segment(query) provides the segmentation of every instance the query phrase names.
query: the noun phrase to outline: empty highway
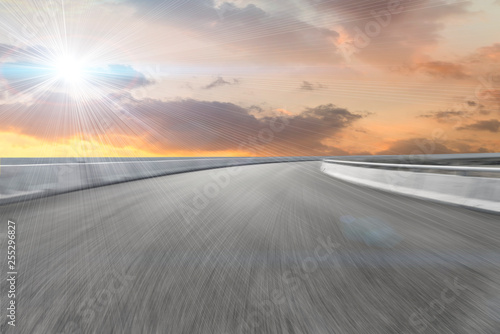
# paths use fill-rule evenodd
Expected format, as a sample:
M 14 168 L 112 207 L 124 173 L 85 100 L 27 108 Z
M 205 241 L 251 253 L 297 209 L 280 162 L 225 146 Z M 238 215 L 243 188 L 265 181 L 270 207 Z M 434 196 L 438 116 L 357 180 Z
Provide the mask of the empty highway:
M 258 165 L 191 172 L 78 191 L 0 207 L 2 264 L 1 305 L 2 333 L 170 333 L 174 334 L 305 333 L 500 333 L 500 216 L 392 194 L 346 183 L 321 173 L 319 161 Z M 7 222 L 10 218 L 16 225 L 16 327 L 6 325 L 7 261 Z

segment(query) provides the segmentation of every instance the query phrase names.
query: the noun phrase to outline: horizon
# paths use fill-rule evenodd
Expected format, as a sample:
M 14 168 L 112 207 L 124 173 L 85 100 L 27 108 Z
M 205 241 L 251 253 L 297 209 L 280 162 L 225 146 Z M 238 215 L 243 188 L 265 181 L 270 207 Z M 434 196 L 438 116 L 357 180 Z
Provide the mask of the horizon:
M 28 0 L 1 2 L 0 8 L 0 144 L 2 157 L 206 157 L 329 156 L 446 154 L 497 152 L 500 145 L 500 44 L 498 40 L 496 19 L 500 14 L 500 1 L 393 0 L 360 2 L 312 0 L 276 1 L 250 0 L 215 1 L 211 0 L 140 1 L 136 0 L 70 1 L 50 0 L 42 4 Z

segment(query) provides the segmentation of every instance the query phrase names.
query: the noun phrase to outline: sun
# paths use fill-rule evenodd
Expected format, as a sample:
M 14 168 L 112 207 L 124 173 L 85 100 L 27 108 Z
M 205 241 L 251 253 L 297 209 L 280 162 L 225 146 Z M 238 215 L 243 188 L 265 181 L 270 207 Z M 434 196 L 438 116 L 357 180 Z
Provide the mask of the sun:
M 70 56 L 65 56 L 59 58 L 55 60 L 54 65 L 55 74 L 57 79 L 69 84 L 76 84 L 80 83 L 85 80 L 85 67 L 84 63 L 80 60 L 74 57 Z

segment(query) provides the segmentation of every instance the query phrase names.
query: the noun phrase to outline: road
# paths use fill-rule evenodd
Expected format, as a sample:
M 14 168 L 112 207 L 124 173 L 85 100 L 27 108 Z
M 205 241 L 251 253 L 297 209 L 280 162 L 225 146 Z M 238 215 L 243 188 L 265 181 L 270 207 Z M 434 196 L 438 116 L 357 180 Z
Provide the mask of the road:
M 17 242 L 16 327 L 5 325 L 7 280 L 2 279 L 2 331 L 9 333 L 213 333 L 220 334 L 253 333 L 500 333 L 500 216 L 391 194 L 346 183 L 321 173 L 319 161 L 259 165 L 185 173 L 85 190 L 0 207 L 2 263 L 2 277 L 6 276 L 6 226 L 8 218 L 15 221 Z

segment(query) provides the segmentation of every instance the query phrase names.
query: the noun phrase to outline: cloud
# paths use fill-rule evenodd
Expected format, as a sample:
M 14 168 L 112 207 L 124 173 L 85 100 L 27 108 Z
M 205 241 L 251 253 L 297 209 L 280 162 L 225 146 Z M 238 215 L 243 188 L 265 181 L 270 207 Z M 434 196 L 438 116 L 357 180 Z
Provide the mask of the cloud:
M 253 114 L 253 108 L 244 108 L 231 103 L 225 103 L 213 101 L 188 100 L 164 102 L 156 100 L 141 101 L 141 103 L 133 103 L 128 107 L 135 116 L 147 123 L 157 132 L 164 134 L 161 138 L 150 134 L 150 139 L 157 146 L 179 150 L 188 148 L 201 151 L 244 150 L 260 155 L 311 155 L 348 154 L 343 150 L 322 144 L 322 141 L 333 136 L 351 125 L 364 116 L 330 104 L 309 108 L 296 115 L 267 116 L 258 118 Z
M 431 112 L 417 116 L 420 118 L 424 118 L 433 119 L 439 122 L 445 123 L 448 122 L 454 122 L 462 118 L 469 117 L 470 115 L 468 112 L 464 111 L 433 111 L 435 112 Z M 471 102 L 475 103 L 476 102 L 470 101 L 469 100 L 469 104 Z M 472 106 L 474 105 L 468 104 Z
M 75 113 L 68 113 L 77 104 L 66 96 L 53 94 L 44 99 L 45 103 L 28 107 L 23 105 L 0 105 L 0 118 L 8 121 L 0 123 L 0 130 L 20 133 L 36 137 L 46 141 L 56 141 L 67 140 L 75 136 L 83 138 L 98 138 L 119 147 L 134 145 L 139 145 L 146 150 L 163 154 L 173 151 L 190 151 L 196 154 L 213 151 L 242 151 L 254 155 L 344 155 L 349 153 L 342 149 L 322 143 L 327 139 L 334 137 L 365 116 L 331 104 L 321 105 L 304 109 L 301 113 L 287 115 L 282 113 L 271 116 L 267 115 L 259 117 L 254 106 L 246 108 L 230 103 L 189 99 L 166 101 L 152 99 L 136 100 L 128 94 L 109 96 L 110 103 L 105 104 L 88 101 L 87 108 Z M 125 112 L 120 113 L 112 109 L 114 104 L 120 104 Z M 103 123 L 105 118 L 115 126 L 110 127 Z
M 259 113 L 264 111 L 265 110 L 261 107 L 257 105 L 253 105 L 249 107 L 249 109 L 258 111 Z
M 218 78 L 209 84 L 203 87 L 205 89 L 210 89 L 226 85 L 234 85 L 239 83 L 239 80 L 237 79 L 233 79 L 233 81 L 231 82 L 225 80 L 221 77 L 218 77 Z
M 448 147 L 442 143 L 424 138 L 410 138 L 396 141 L 386 150 L 380 151 L 375 154 L 382 155 L 403 155 L 436 154 L 447 154 L 458 153 L 458 152 Z
M 475 53 L 468 57 L 468 60 L 476 63 L 491 62 L 495 63 L 500 62 L 500 43 L 494 43 L 494 44 L 487 46 L 479 48 L 477 50 Z
M 224 49 L 226 61 L 236 54 L 238 59 L 244 58 L 248 62 L 263 63 L 337 63 L 341 61 L 341 57 L 338 53 L 334 42 L 339 36 L 338 32 L 329 28 L 319 27 L 302 20 L 289 11 L 270 12 L 263 9 L 254 4 L 249 4 L 241 7 L 229 2 L 224 2 L 218 6 L 213 0 L 189 0 L 166 2 L 162 0 L 153 0 L 149 1 L 136 0 L 128 2 L 137 8 L 140 17 L 149 17 L 153 20 L 160 18 L 164 24 L 188 33 L 192 37 L 202 39 L 210 49 L 210 44 Z
M 41 94 L 37 103 L 27 105 L 21 102 L 0 105 L 0 131 L 22 133 L 45 141 L 55 141 L 77 135 L 80 131 L 82 121 L 81 116 L 68 106 L 75 106 L 78 104 L 65 94 L 46 91 Z M 90 119 L 85 119 L 83 127 L 87 130 L 92 122 L 86 122 Z M 96 113 L 101 111 L 95 108 Z M 97 114 L 93 116 L 97 118 Z
M 323 85 L 318 83 L 319 84 L 315 84 L 308 81 L 303 81 L 300 87 L 301 90 L 311 91 L 320 89 L 327 88 Z
M 392 65 L 410 62 L 417 57 L 425 54 L 432 47 L 439 44 L 442 38 L 441 33 L 445 26 L 448 19 L 456 17 L 463 17 L 471 14 L 467 7 L 473 3 L 469 1 L 459 1 L 452 3 L 445 0 L 420 0 L 406 1 L 366 0 L 354 1 L 348 0 L 326 1 L 308 0 L 312 7 L 321 15 L 328 15 L 336 19 L 343 30 L 341 42 L 341 49 L 348 58 L 354 54 L 355 57 L 371 63 Z
M 478 81 L 483 85 L 483 91 L 488 89 L 491 90 L 498 87 L 500 83 L 500 75 L 498 71 L 491 71 L 497 68 L 496 64 L 500 62 L 500 42 L 494 44 L 478 48 L 474 52 L 462 57 L 458 57 L 453 61 L 430 60 L 428 56 L 421 56 L 410 59 L 403 65 L 391 67 L 392 71 L 408 75 L 418 73 L 422 73 L 436 78 L 468 80 L 475 83 Z
M 0 61 L 3 62 L 13 61 L 26 62 L 30 62 L 32 59 L 45 60 L 49 50 L 42 46 L 27 46 L 23 48 L 8 44 L 0 43 Z
M 490 152 L 493 150 L 478 144 L 482 143 L 473 140 L 464 138 L 456 140 L 450 140 L 430 139 L 419 137 L 421 138 L 411 138 L 394 141 L 388 149 L 375 153 L 378 155 L 416 155 L 439 154 L 473 153 L 485 153 Z M 475 142 L 475 146 L 470 144 Z
M 307 90 L 311 91 L 315 89 L 314 88 L 313 84 L 307 81 L 303 81 L 301 87 L 299 88 L 303 90 Z
M 463 65 L 449 62 L 439 61 L 429 61 L 425 62 L 418 63 L 413 66 L 412 71 L 422 72 L 435 77 L 461 79 L 470 77 L 464 72 L 465 70 Z
M 500 122 L 496 119 L 492 119 L 488 120 L 483 120 L 458 128 L 458 130 L 470 130 L 483 131 L 487 131 L 496 133 L 499 132 L 500 126 Z
M 494 153 L 494 151 L 488 149 L 483 147 L 481 147 L 477 149 L 477 153 Z
M 131 65 L 111 64 L 100 68 L 90 68 L 88 71 L 89 76 L 88 81 L 92 81 L 93 85 L 99 85 L 108 87 L 114 89 L 131 89 L 151 85 L 156 82 L 152 79 L 148 78 L 142 73 L 136 70 Z

